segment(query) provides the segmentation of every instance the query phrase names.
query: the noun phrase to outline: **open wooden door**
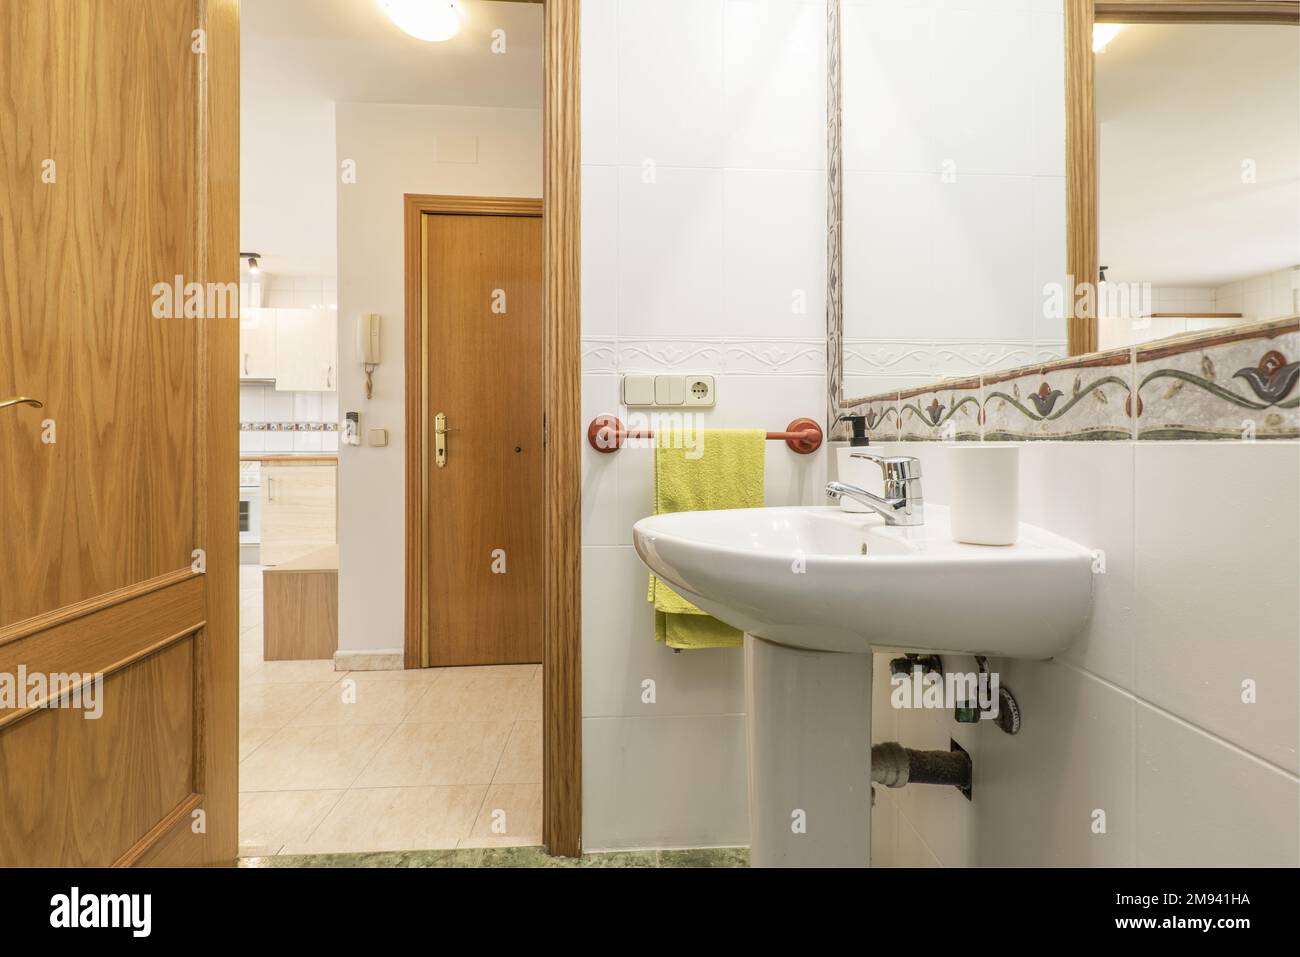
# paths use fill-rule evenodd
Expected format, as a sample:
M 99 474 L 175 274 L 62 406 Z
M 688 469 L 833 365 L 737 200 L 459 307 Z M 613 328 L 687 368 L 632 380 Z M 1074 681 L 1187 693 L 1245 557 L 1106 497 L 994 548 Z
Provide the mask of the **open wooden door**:
M 237 845 L 237 764 L 238 0 L 0 0 L 0 400 L 33 399 L 0 407 L 0 865 L 93 865 L 233 862 Z

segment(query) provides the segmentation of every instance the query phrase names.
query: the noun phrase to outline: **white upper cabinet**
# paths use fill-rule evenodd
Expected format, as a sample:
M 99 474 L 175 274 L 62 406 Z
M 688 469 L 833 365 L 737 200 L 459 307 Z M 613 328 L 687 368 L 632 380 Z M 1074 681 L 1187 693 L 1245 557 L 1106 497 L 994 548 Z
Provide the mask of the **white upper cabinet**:
M 274 379 L 276 375 L 276 310 L 256 307 L 243 307 L 240 313 L 240 379 Z
M 279 391 L 336 391 L 338 380 L 337 351 L 337 314 L 334 310 L 318 308 L 275 309 L 275 388 Z

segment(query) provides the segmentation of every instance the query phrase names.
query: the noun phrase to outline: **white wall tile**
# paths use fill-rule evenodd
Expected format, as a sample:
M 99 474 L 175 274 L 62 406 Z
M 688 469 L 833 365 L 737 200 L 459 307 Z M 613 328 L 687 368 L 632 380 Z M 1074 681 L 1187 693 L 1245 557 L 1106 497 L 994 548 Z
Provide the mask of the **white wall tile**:
M 604 166 L 584 166 L 582 173 L 582 223 L 581 320 L 583 336 L 615 336 L 618 330 L 618 263 L 619 243 L 618 238 L 619 174 L 617 168 Z
M 895 866 L 912 868 L 919 867 L 942 867 L 941 863 L 925 842 L 903 815 L 899 815 Z
M 644 182 L 641 168 L 619 169 L 619 336 L 654 336 L 697 335 L 704 331 L 719 335 L 727 333 L 719 324 L 725 302 L 722 280 L 724 223 L 723 173 L 719 170 L 658 168 L 653 183 Z
M 265 403 L 264 397 L 265 387 L 261 385 L 241 385 L 239 392 L 239 413 L 241 422 L 256 422 L 265 421 L 264 417 Z
M 744 718 L 737 716 L 686 716 L 651 718 L 584 718 L 583 723 L 583 849 L 593 850 L 630 847 L 679 847 L 747 845 L 749 839 Z
M 938 171 L 939 161 L 934 103 L 940 74 L 932 60 L 934 16 L 929 4 L 846 4 L 842 10 L 842 117 L 845 170 L 912 173 Z
M 987 866 L 1132 866 L 1137 829 L 1133 803 L 1134 751 L 1133 698 L 1078 670 L 1059 663 L 997 660 L 990 663 L 1016 698 L 1024 718 L 1020 733 L 1011 737 L 986 721 L 978 728 L 978 745 L 974 752 L 974 800 L 980 864 Z M 1094 833 L 1094 811 L 1105 811 L 1105 833 Z
M 628 541 L 628 532 L 620 525 L 619 460 L 628 450 L 602 454 L 592 448 L 585 438 L 587 424 L 600 414 L 620 414 L 621 377 L 610 375 L 583 375 L 582 379 L 581 420 L 582 447 L 581 526 L 583 545 L 613 545 Z
M 958 175 L 1032 173 L 1035 154 L 1033 146 L 1035 72 L 1030 17 L 1015 12 L 991 17 L 986 7 L 975 9 L 951 9 L 937 12 L 930 52 L 933 64 L 942 71 L 935 90 L 934 120 L 936 147 L 941 160 L 954 160 Z
M 621 163 L 638 166 L 647 159 L 663 166 L 719 167 L 723 166 L 726 123 L 723 88 L 723 0 L 620 0 L 618 14 L 619 157 Z
M 1064 54 L 1065 46 L 1063 4 L 1050 2 L 1033 5 L 1030 20 L 1030 42 L 1029 55 L 1031 59 L 1033 105 L 1033 173 L 1040 176 L 1065 177 Z
M 826 6 L 824 0 L 727 0 L 724 10 L 724 114 L 728 132 L 722 155 L 727 166 L 751 169 L 824 170 L 826 165 Z
M 732 334 L 758 338 L 825 338 L 826 236 L 826 185 L 824 172 L 727 170 L 724 175 L 724 249 L 725 328 Z
M 584 165 L 617 163 L 618 157 L 618 1 L 614 0 L 583 0 L 581 11 L 580 62 L 581 78 L 581 139 L 582 161 Z M 584 193 L 586 189 L 586 173 L 584 173 Z
M 630 716 L 648 718 L 693 714 L 741 714 L 744 709 L 743 657 L 739 649 L 707 649 L 677 653 L 655 640 L 653 606 L 647 599 L 648 571 L 631 546 L 583 548 L 583 717 Z M 646 681 L 653 681 L 653 701 L 647 701 Z
M 1037 342 L 1064 341 L 1067 337 L 1067 324 L 1064 315 L 1057 315 L 1054 308 L 1045 308 L 1045 289 L 1048 285 L 1063 290 L 1066 296 L 1073 295 L 1073 284 L 1067 282 L 1065 180 L 1063 176 L 1037 176 L 1032 179 L 1032 234 L 1034 317 L 1034 337 Z
M 1140 703 L 1137 709 L 1137 757 L 1138 865 L 1143 866 L 1184 867 L 1297 867 L 1300 863 L 1300 780 L 1227 745 L 1197 729 Z M 1290 682 L 1294 701 L 1294 680 Z
M 1021 519 L 1106 553 L 1106 573 L 1093 578 L 1093 612 L 1084 632 L 1062 657 L 1124 688 L 1134 689 L 1135 612 L 1134 607 L 1134 442 L 1033 442 L 1020 444 Z
M 260 452 L 265 451 L 265 432 L 240 431 L 240 453 Z
M 1300 670 L 1297 633 L 1300 569 L 1300 446 L 1289 442 L 1138 442 L 1136 450 L 1135 494 L 1136 618 L 1137 626 L 1136 689 L 1139 696 L 1295 773 L 1300 726 L 1295 677 Z M 1257 683 L 1257 703 L 1243 704 L 1243 680 Z
M 294 393 L 267 388 L 264 392 L 264 410 L 265 420 L 269 422 L 282 422 L 293 421 Z

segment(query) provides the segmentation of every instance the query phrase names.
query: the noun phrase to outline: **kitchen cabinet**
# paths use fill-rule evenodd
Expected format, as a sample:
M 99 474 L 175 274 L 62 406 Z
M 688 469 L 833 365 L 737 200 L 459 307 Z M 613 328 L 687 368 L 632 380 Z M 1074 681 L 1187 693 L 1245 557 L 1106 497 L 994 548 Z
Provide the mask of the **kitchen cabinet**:
M 306 308 L 287 309 L 275 309 L 275 388 L 279 391 L 301 391 L 332 392 L 337 390 L 337 311 L 328 309 Z
M 245 307 L 240 310 L 240 379 L 270 380 L 276 378 L 277 341 L 276 310 L 264 308 Z
M 261 471 L 261 564 L 277 565 L 297 558 L 336 542 L 336 467 L 332 465 L 264 465 Z

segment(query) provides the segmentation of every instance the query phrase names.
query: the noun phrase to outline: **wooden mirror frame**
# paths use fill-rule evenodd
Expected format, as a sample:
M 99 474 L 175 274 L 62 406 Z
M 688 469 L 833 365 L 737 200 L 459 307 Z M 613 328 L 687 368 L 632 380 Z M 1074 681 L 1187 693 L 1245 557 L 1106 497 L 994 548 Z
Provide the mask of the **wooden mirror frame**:
M 1067 273 L 1071 286 L 1083 282 L 1096 283 L 1099 271 L 1098 179 L 1095 89 L 1095 55 L 1092 51 L 1093 25 L 1097 22 L 1152 23 L 1274 23 L 1300 25 L 1300 1 L 1266 2 L 1262 0 L 1065 0 L 1064 20 L 1065 32 L 1066 210 Z M 1098 343 L 1095 297 L 1089 297 L 1083 315 L 1075 315 L 1073 295 L 1068 295 L 1067 343 L 1070 356 L 1096 351 Z

